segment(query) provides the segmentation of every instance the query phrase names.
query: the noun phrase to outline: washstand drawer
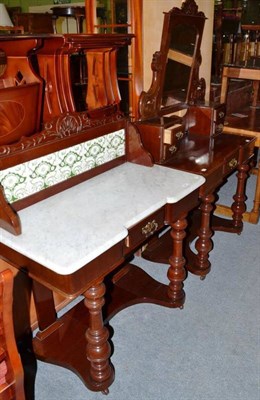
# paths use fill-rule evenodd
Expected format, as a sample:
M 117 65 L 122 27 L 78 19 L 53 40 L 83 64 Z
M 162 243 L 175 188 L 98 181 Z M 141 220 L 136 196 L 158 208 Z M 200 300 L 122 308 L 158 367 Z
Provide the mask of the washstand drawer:
M 177 151 L 179 147 L 179 143 L 177 142 L 174 144 L 170 144 L 172 145 L 166 144 L 164 144 L 163 148 L 163 152 L 162 163 L 165 162 L 166 162 L 171 159 L 171 158 Z
M 184 136 L 184 130 L 182 125 L 180 124 L 175 124 L 177 125 L 173 128 L 169 128 L 164 130 L 163 137 L 163 147 L 162 158 L 161 162 L 168 161 L 176 152 L 179 148 L 181 141 L 181 140 Z
M 125 240 L 125 244 L 128 250 L 131 250 L 145 242 L 145 241 L 157 231 L 164 227 L 165 223 L 165 207 L 163 207 L 159 210 L 158 210 L 137 224 L 132 227 L 128 229 L 128 235 Z
M 223 166 L 223 175 L 227 175 L 228 174 L 237 168 L 237 167 L 239 163 L 239 149 L 238 149 L 228 157 L 226 157 L 225 162 Z

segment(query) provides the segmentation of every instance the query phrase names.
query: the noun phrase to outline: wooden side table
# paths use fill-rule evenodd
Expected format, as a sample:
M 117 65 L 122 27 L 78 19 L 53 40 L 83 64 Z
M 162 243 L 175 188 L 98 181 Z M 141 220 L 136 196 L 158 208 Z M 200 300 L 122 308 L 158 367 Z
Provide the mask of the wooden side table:
M 67 33 L 69 33 L 69 27 L 68 20 L 69 18 L 73 18 L 77 21 L 76 22 L 77 33 L 83 33 L 83 21 L 85 18 L 85 7 L 75 6 L 76 7 L 70 6 L 63 7 L 52 7 L 51 9 L 53 13 L 53 29 L 55 34 L 57 34 L 57 28 L 56 23 L 58 18 L 61 17 L 65 17 L 66 19 Z

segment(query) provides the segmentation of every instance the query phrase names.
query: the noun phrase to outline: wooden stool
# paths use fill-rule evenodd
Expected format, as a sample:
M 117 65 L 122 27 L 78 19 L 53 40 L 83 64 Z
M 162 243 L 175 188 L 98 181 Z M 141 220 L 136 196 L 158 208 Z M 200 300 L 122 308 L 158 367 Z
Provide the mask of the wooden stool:
M 57 32 L 56 22 L 59 17 L 66 17 L 67 33 L 69 32 L 68 19 L 69 18 L 73 18 L 77 21 L 76 22 L 77 33 L 82 33 L 83 31 L 83 21 L 85 17 L 85 7 L 74 7 L 70 6 L 66 7 L 52 7 L 51 9 L 53 13 L 53 27 L 54 33 L 58 33 Z

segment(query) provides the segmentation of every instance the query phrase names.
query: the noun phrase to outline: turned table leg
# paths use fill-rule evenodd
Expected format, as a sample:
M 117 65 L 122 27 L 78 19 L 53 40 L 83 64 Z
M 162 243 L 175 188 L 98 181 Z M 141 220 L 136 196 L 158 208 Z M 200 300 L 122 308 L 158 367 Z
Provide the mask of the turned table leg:
M 198 238 L 195 243 L 195 249 L 197 250 L 197 254 L 192 258 L 192 262 L 187 264 L 187 269 L 192 273 L 201 277 L 203 280 L 209 272 L 211 268 L 211 264 L 209 260 L 209 254 L 213 247 L 211 238 L 213 234 L 211 227 L 211 216 L 213 209 L 213 202 L 215 201 L 215 197 L 213 194 L 209 194 L 201 198 L 200 213 L 201 211 L 201 219 L 200 226 L 197 233 L 198 234 Z
M 237 233 L 241 233 L 243 228 L 243 214 L 246 210 L 245 200 L 246 202 L 245 188 L 246 180 L 248 176 L 249 166 L 248 164 L 241 164 L 243 165 L 239 165 L 237 175 L 237 186 L 235 195 L 233 197 L 234 201 L 231 207 L 233 213 L 232 217 L 233 221 L 233 226 L 237 229 Z
M 187 226 L 186 217 L 171 224 L 171 235 L 173 242 L 173 252 L 169 259 L 170 266 L 168 270 L 167 276 L 170 281 L 168 288 L 168 295 L 171 300 L 176 304 L 176 307 L 182 308 L 185 300 L 185 293 L 183 289 L 184 285 L 183 283 L 186 277 L 185 260 L 183 256 L 183 239 L 185 238 L 186 234 L 185 230 Z
M 95 384 L 99 387 L 103 387 L 102 391 L 106 394 L 108 393 L 108 386 L 112 383 L 114 376 L 114 371 L 109 359 L 111 354 L 111 349 L 108 341 L 109 335 L 109 330 L 103 325 L 102 308 L 105 302 L 104 296 L 105 292 L 105 287 L 104 283 L 100 283 L 95 286 L 89 288 L 84 294 L 85 299 L 84 304 L 88 309 L 90 316 L 89 328 L 87 329 L 86 334 L 87 345 L 86 350 L 87 357 L 90 362 L 90 374 L 94 384 Z
M 260 206 L 260 159 L 258 162 L 258 165 L 256 169 L 256 173 L 257 177 L 255 194 L 254 199 L 253 206 L 252 210 L 250 214 L 252 214 L 249 219 L 250 222 L 257 223 L 259 218 Z

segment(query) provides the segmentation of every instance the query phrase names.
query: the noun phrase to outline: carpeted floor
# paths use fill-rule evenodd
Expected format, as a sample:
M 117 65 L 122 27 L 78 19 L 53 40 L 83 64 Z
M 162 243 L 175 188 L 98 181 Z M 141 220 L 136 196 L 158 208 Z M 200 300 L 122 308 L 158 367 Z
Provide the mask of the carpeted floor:
M 260 298 L 259 274 L 260 256 L 260 225 L 245 224 L 242 236 L 219 232 L 214 234 L 214 248 L 211 253 L 212 270 L 204 281 L 190 274 L 185 282 L 186 302 L 183 310 L 163 308 L 155 305 L 145 304 L 130 307 L 114 317 L 111 322 L 114 332 L 112 339 L 114 347 L 112 359 L 116 373 L 115 380 L 106 399 L 116 400 L 260 400 L 259 374 L 260 360 L 259 340 L 260 324 L 259 312 Z M 104 394 L 89 392 L 75 374 L 63 368 L 39 362 L 36 383 L 36 400 L 95 400 L 104 399 Z M 159 281 L 167 282 L 166 273 L 168 266 L 151 263 L 137 257 L 135 263 L 141 266 Z M 227 203 L 233 193 L 235 180 L 232 175 L 229 184 L 222 188 L 220 193 L 221 201 Z M 249 179 L 248 192 L 252 198 L 255 176 Z

